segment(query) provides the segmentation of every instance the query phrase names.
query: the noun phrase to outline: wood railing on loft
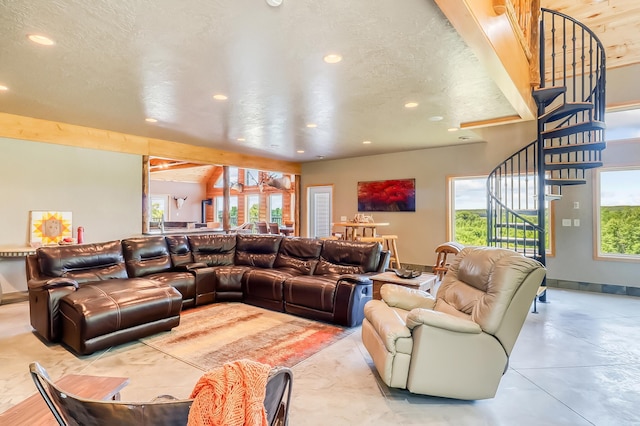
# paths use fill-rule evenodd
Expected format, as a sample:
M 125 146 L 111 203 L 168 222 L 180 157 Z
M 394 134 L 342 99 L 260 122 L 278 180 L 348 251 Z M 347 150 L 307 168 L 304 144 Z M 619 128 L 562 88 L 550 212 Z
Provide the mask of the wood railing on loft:
M 540 0 L 493 0 L 493 8 L 495 13 L 499 15 L 505 14 L 512 26 L 514 33 L 520 44 L 529 62 L 530 77 L 532 85 L 539 83 L 538 56 L 538 24 L 540 16 Z

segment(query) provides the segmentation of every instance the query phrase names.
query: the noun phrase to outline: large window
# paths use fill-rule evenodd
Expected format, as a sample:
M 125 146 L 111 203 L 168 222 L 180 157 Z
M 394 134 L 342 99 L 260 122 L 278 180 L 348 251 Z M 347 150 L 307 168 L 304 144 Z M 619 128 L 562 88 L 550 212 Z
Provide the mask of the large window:
M 237 183 L 238 181 L 238 168 L 236 167 L 229 167 L 229 178 L 230 184 Z M 224 175 L 220 173 L 220 176 L 216 181 L 214 185 L 215 188 L 222 188 L 223 186 L 223 181 Z
M 282 209 L 283 195 L 280 193 L 276 194 L 269 194 L 269 222 L 273 222 L 275 223 L 282 224 Z
M 230 202 L 230 226 L 238 226 L 238 196 L 229 196 Z M 215 199 L 215 221 L 222 223 L 223 205 L 223 197 L 218 195 Z
M 459 177 L 461 178 L 450 178 L 450 200 L 449 207 L 450 211 L 449 222 L 449 239 L 465 245 L 483 246 L 487 244 L 487 228 L 486 207 L 487 203 L 486 186 L 486 177 Z
M 626 259 L 640 259 L 640 188 L 637 183 L 640 178 L 640 167 L 628 167 L 624 168 L 609 168 L 597 170 L 596 175 L 596 197 L 595 195 L 596 209 L 595 232 L 598 237 L 598 255 L 604 257 L 614 257 Z
M 245 169 L 244 185 L 249 186 L 257 186 L 259 183 L 259 171 L 255 169 Z
M 448 239 L 466 245 L 487 245 L 487 191 L 486 187 L 487 177 L 455 177 L 449 178 L 449 190 L 450 198 L 448 206 Z M 545 229 L 545 244 L 547 256 L 553 256 L 553 239 L 552 235 L 553 223 L 553 208 L 550 201 L 545 201 L 546 206 Z M 533 216 L 524 216 L 535 222 L 537 218 Z
M 260 197 L 259 195 L 246 195 L 246 208 L 245 217 L 248 218 L 248 222 L 255 223 L 259 221 Z

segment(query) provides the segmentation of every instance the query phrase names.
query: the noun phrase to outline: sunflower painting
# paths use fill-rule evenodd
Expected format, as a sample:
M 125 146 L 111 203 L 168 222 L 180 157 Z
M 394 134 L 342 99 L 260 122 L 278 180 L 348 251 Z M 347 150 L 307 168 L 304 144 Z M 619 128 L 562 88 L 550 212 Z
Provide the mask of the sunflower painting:
M 32 246 L 46 245 L 51 244 L 56 244 L 66 237 L 72 237 L 72 212 L 42 211 L 31 211 L 30 230 L 30 242 Z

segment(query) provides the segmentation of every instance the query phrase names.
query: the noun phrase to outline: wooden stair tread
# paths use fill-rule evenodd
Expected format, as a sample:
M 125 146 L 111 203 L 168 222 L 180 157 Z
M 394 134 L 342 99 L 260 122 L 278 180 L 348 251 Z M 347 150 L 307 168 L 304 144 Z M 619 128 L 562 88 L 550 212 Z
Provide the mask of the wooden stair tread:
M 600 121 L 587 121 L 581 123 L 565 126 L 543 131 L 541 134 L 544 139 L 553 139 L 585 132 L 604 129 L 606 126 L 604 122 Z
M 553 146 L 545 146 L 544 151 L 545 155 L 554 155 L 566 153 L 570 152 L 587 151 L 600 151 L 606 149 L 606 143 L 601 141 L 596 142 L 590 142 Z

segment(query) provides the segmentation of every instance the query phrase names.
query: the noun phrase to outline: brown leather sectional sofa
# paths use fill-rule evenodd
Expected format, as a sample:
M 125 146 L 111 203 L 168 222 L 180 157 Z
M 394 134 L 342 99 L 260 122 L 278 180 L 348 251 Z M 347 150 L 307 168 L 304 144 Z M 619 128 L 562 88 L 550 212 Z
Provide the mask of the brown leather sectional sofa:
M 39 335 L 47 342 L 62 342 L 79 354 L 86 354 L 172 328 L 179 324 L 181 309 L 219 301 L 240 301 L 270 309 L 351 327 L 362 323 L 364 304 L 372 297 L 372 283 L 368 277 L 387 268 L 389 254 L 378 244 L 335 240 L 322 240 L 272 235 L 221 234 L 194 234 L 140 237 L 94 244 L 43 247 L 27 258 L 27 271 L 31 324 Z

